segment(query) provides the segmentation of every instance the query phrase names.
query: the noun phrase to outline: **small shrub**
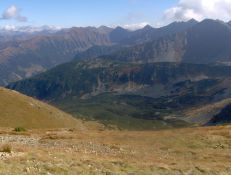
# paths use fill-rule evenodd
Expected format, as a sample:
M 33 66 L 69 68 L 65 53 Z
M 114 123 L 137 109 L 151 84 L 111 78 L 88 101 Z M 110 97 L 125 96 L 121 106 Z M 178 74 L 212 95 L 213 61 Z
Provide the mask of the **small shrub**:
M 72 132 L 73 132 L 77 129 L 74 128 L 72 128 L 67 131 Z
M 27 130 L 25 128 L 21 127 L 17 127 L 13 130 L 16 132 L 25 132 Z
M 7 144 L 5 145 L 4 145 L 0 148 L 0 152 L 11 153 L 12 152 L 12 148 L 11 145 Z

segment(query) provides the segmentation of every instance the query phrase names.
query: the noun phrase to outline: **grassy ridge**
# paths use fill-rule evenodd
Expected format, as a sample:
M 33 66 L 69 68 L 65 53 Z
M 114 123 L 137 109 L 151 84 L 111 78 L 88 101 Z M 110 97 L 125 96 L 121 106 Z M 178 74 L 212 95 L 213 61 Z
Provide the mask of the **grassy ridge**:
M 54 128 L 77 127 L 81 127 L 81 122 L 75 119 L 69 115 L 61 111 L 56 108 L 44 103 L 38 101 L 34 99 L 13 91 L 2 88 L 0 88 L 0 127 L 14 127 L 37 128 Z

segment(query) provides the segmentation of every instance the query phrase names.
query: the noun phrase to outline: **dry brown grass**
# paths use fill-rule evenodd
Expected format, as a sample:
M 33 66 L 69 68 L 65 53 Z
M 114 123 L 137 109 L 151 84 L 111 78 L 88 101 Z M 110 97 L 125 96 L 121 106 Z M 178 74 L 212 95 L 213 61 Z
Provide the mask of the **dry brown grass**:
M 4 138 L 10 139 L 15 152 L 13 157 L 6 158 L 0 162 L 0 174 L 65 174 L 69 175 L 82 174 L 106 174 L 125 175 L 129 174 L 162 175 L 188 174 L 203 175 L 201 174 L 212 175 L 229 174 L 231 171 L 231 141 L 230 134 L 231 126 L 219 126 L 217 127 L 194 128 L 157 131 L 147 131 L 143 132 L 127 131 L 101 131 L 97 130 L 93 131 L 65 130 L 34 130 L 26 131 L 31 134 L 30 136 L 22 135 L 1 134 L 0 136 L 4 143 Z
M 12 146 L 9 144 L 5 144 L 0 147 L 0 152 L 9 153 L 13 152 L 12 151 Z
M 9 127 L 20 127 L 28 129 L 29 128 L 33 128 L 33 129 L 37 128 L 41 129 L 42 128 L 50 128 L 83 127 L 82 122 L 73 118 L 73 117 L 59 110 L 58 109 L 47 104 L 26 96 L 14 91 L 8 90 L 0 87 L 0 113 L 1 111 L 0 120 L 0 126 Z
M 50 140 L 48 139 L 53 140 L 59 140 L 68 139 L 72 139 L 75 137 L 73 135 L 61 134 L 51 133 L 53 134 L 47 134 L 43 136 L 42 137 L 40 140 Z
M 226 138 L 231 139 L 231 131 L 216 131 L 212 133 L 215 135 L 221 136 Z

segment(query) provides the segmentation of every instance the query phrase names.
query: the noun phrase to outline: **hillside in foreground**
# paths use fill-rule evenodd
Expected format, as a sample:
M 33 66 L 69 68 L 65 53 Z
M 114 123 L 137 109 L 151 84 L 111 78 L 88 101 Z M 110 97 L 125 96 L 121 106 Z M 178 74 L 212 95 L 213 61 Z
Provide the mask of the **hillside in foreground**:
M 69 115 L 47 104 L 40 102 L 39 101 L 21 94 L 14 91 L 8 90 L 0 87 L 0 127 L 14 127 L 37 128 L 59 128 L 82 127 L 80 121 L 73 118 Z
M 12 152 L 10 153 L 0 153 L 0 174 L 20 174 L 24 175 L 28 174 L 61 175 L 73 175 L 77 174 L 82 175 L 150 175 L 190 175 L 222 175 L 220 174 L 228 175 L 231 171 L 231 126 L 218 126 L 214 127 L 194 128 L 157 131 L 134 132 L 128 131 L 88 131 L 90 132 L 67 130 L 33 131 L 28 131 L 20 135 L 13 135 L 10 130 L 0 130 L 0 149 L 4 148 L 5 145 L 10 143 Z

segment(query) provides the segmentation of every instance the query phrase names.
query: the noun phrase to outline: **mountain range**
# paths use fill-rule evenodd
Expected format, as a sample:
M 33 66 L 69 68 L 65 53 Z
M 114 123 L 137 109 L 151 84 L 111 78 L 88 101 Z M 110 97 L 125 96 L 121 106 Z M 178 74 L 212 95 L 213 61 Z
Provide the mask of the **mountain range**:
M 79 52 L 87 49 L 94 45 L 106 45 L 110 44 L 108 37 L 103 33 L 101 33 L 92 28 L 71 28 L 73 29 L 64 30 L 57 32 L 53 34 L 45 35 L 40 35 L 24 40 L 20 40 L 5 42 L 0 44 L 0 54 L 0 84 L 5 85 L 9 82 L 19 80 L 24 78 L 29 77 L 37 73 L 45 71 L 45 70 L 61 63 L 69 61 Z
M 121 49 L 117 51 L 111 55 L 112 58 L 118 60 L 124 60 L 144 62 L 179 62 L 198 63 L 202 64 L 215 63 L 226 63 L 230 62 L 230 57 L 231 30 L 230 26 L 225 23 L 220 21 L 216 21 L 207 19 L 197 24 L 195 21 L 190 21 L 187 23 L 176 23 L 170 24 L 168 30 L 164 29 L 160 32 L 153 30 L 148 34 L 150 34 L 149 39 L 141 44 L 136 44 L 128 48 Z M 150 40 L 152 35 L 154 39 Z M 179 28 L 175 29 L 177 25 Z M 181 28 L 183 31 L 179 32 Z M 137 40 L 133 40 L 134 43 Z
M 120 27 L 114 29 L 104 26 L 97 28 L 93 27 L 64 29 L 47 35 L 40 35 L 27 39 L 1 44 L 0 69 L 0 83 L 8 88 L 21 92 L 25 94 L 47 102 L 79 118 L 90 120 L 98 120 L 108 126 L 116 126 L 122 129 L 148 129 L 167 128 L 198 125 L 206 125 L 217 118 L 216 116 L 223 116 L 222 111 L 228 104 L 223 102 L 231 97 L 231 29 L 230 24 L 217 20 L 206 19 L 201 22 L 193 20 L 185 22 L 175 22 L 164 27 L 158 28 L 147 26 L 140 30 L 130 31 Z M 204 106 L 208 109 L 219 104 L 219 110 L 197 110 Z M 214 124 L 224 123 L 223 117 L 219 117 L 219 122 L 212 122 Z M 185 114 L 194 114 L 191 118 Z
M 221 21 L 209 20 L 198 22 L 194 20 L 186 22 L 175 22 L 164 27 L 158 28 L 147 26 L 142 29 L 131 31 L 118 27 L 114 29 L 104 26 L 97 28 L 93 27 L 64 29 L 53 32 L 42 31 L 35 34 L 18 34 L 16 38 L 11 36 L 4 42 L 0 42 L 0 85 L 6 85 L 11 82 L 30 77 L 53 67 L 59 64 L 70 61 L 77 55 L 85 51 L 89 57 L 93 56 L 95 57 L 109 54 L 118 59 L 126 59 L 144 62 L 185 62 L 196 63 L 199 58 L 201 63 L 217 62 L 228 63 L 230 56 L 229 47 L 231 31 L 229 25 Z M 92 53 L 92 48 L 95 48 L 94 53 Z M 110 49 L 101 49 L 105 47 Z M 91 50 L 89 55 L 88 49 Z M 202 41 L 209 41 L 204 43 Z

